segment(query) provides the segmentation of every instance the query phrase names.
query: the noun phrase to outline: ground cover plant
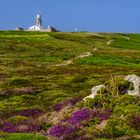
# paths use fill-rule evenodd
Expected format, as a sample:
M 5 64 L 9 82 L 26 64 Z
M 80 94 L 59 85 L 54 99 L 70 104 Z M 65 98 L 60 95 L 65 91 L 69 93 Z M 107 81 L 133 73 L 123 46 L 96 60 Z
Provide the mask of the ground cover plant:
M 130 88 L 128 84 L 121 80 L 111 86 L 109 81 L 113 77 L 118 78 L 122 78 L 127 75 L 132 74 L 140 75 L 140 34 L 124 34 L 102 33 L 91 33 L 87 32 L 75 33 L 62 33 L 28 32 L 6 31 L 0 31 L 0 139 L 4 140 L 27 139 L 35 140 L 56 139 L 80 139 L 115 139 L 120 138 L 135 139 L 139 139 L 140 131 L 140 102 L 139 97 L 133 97 L 125 94 L 126 88 Z M 92 100 L 88 100 L 84 103 L 82 99 L 89 94 L 92 87 L 104 83 L 108 86 L 108 91 L 100 93 Z M 120 87 L 125 84 L 125 88 Z M 115 92 L 116 89 L 121 92 Z

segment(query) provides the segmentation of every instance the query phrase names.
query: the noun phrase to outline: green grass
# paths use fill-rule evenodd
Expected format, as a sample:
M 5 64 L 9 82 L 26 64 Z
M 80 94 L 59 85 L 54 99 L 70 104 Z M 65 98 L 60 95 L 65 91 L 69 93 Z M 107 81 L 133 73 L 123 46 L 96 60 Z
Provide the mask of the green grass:
M 116 39 L 112 44 L 112 45 L 110 46 L 115 47 L 126 49 L 131 49 L 134 50 L 132 49 L 139 50 L 140 50 L 140 42 L 132 40 L 127 40 L 129 41 L 118 39 Z
M 81 97 L 85 96 L 90 89 L 95 85 L 101 83 L 110 77 L 110 72 L 112 75 L 117 74 L 128 74 L 135 73 L 140 75 L 139 71 L 140 67 L 140 52 L 137 45 L 133 44 L 133 49 L 130 50 L 130 48 L 128 44 L 128 40 L 125 39 L 126 36 L 130 37 L 129 43 L 132 43 L 139 39 L 139 35 L 132 35 L 96 33 L 52 33 L 30 32 L 3 31 L 2 31 L 0 33 L 0 79 L 1 77 L 0 86 L 0 90 L 5 91 L 13 90 L 13 92 L 18 88 L 23 88 L 32 87 L 35 89 L 33 93 L 34 98 L 38 98 L 43 95 L 41 106 L 45 106 L 46 104 L 51 105 L 56 102 L 56 97 L 58 101 L 66 98 L 77 97 L 75 96 Z M 11 105 L 11 98 L 16 95 L 16 96 L 20 96 L 20 92 L 15 94 L 6 96 L 7 98 L 3 95 L 1 97 L 1 102 Z M 74 63 L 70 65 L 58 67 L 52 65 L 63 63 L 70 59 L 74 59 Z M 86 74 L 85 81 L 80 81 L 76 83 L 72 79 L 77 77 L 77 73 L 79 78 Z M 93 56 L 82 58 L 75 58 L 79 55 L 86 53 L 87 52 L 91 52 Z M 123 41 L 119 42 L 123 48 L 117 48 L 111 46 L 119 40 Z M 33 104 L 29 104 L 29 106 L 39 106 L 41 101 L 35 100 Z M 106 46 L 106 44 L 111 39 L 115 40 L 110 46 Z M 20 106 L 17 99 L 16 107 L 24 107 L 23 103 Z M 95 47 L 98 51 L 93 51 Z M 48 93 L 54 91 L 50 95 Z M 126 47 L 123 42 L 126 42 Z M 57 91 L 55 94 L 55 90 Z M 81 91 L 85 91 L 84 93 Z
M 46 137 L 33 134 L 29 134 L 19 133 L 14 133 L 12 134 L 5 134 L 5 136 L 3 136 L 2 140 L 47 140 L 47 138 Z
M 79 64 L 87 64 L 94 65 L 92 64 L 99 65 L 112 66 L 116 66 L 129 67 L 133 67 L 140 68 L 140 59 L 136 59 L 126 58 L 120 57 L 106 56 L 98 55 L 94 55 L 86 58 L 84 58 L 77 60 L 78 65 Z
M 11 113 L 15 111 L 19 111 L 25 109 L 37 108 L 41 108 L 44 112 L 49 113 L 52 111 L 52 106 L 57 103 L 64 100 L 71 98 L 79 98 L 81 99 L 90 94 L 90 91 L 92 87 L 103 83 L 107 80 L 112 76 L 117 75 L 119 76 L 131 74 L 136 74 L 140 76 L 140 34 L 124 34 L 90 33 L 56 33 L 34 32 L 1 31 L 0 32 L 0 118 L 7 113 Z M 82 58 L 76 58 L 80 55 L 85 54 L 89 52 L 93 55 L 88 57 Z M 61 66 L 55 66 L 58 64 L 62 64 L 73 59 L 73 63 L 69 65 Z M 110 45 L 107 45 L 107 41 L 114 40 Z M 7 121 L 6 117 L 5 119 L 0 119 L 0 122 Z M 31 87 L 32 91 L 28 92 Z M 15 137 L 19 136 L 17 133 Z M 27 93 L 23 93 L 24 90 Z

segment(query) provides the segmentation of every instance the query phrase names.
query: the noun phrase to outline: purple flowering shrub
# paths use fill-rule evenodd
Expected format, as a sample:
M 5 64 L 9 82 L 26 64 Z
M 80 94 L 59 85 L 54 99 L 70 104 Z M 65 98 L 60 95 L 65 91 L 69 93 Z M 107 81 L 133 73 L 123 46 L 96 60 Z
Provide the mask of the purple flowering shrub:
M 20 122 L 16 124 L 14 123 L 6 122 L 2 124 L 0 124 L 0 131 L 8 133 L 16 133 L 14 132 L 24 133 L 39 132 L 41 129 L 41 127 L 35 123 L 31 121 L 22 121 L 24 122 Z
M 89 110 L 85 108 L 83 108 L 79 110 L 72 113 L 72 114 L 69 118 L 62 120 L 60 125 L 54 126 L 49 129 L 47 133 L 49 135 L 54 137 L 58 137 L 67 136 L 69 134 L 75 134 L 75 136 L 78 131 L 83 129 L 85 125 L 83 124 L 86 124 L 91 123 L 96 117 L 101 123 L 104 120 L 108 119 L 111 113 L 111 111 L 109 110 Z
M 134 115 L 132 119 L 130 121 L 130 125 L 137 130 L 140 131 L 140 115 Z
M 9 122 L 4 122 L 6 123 L 0 124 L 0 131 L 8 133 L 13 133 L 17 131 L 17 127 L 13 124 Z
M 79 110 L 73 113 L 71 117 L 67 120 L 70 124 L 77 125 L 78 125 L 83 121 L 85 121 L 89 119 L 92 115 L 92 111 L 90 110 L 84 109 L 80 109 L 82 110 Z
M 31 109 L 24 109 L 19 111 L 11 110 L 8 111 L 1 114 L 0 113 L 0 117 L 4 119 L 5 118 L 10 118 L 16 116 L 20 116 L 31 117 L 29 118 L 34 117 L 32 118 L 38 117 L 44 113 L 44 111 L 38 108 L 33 108 Z
M 67 105 L 72 105 L 72 106 L 76 104 L 80 99 L 76 98 L 78 99 L 72 98 L 74 99 L 68 99 L 62 102 L 58 103 L 53 106 L 53 108 L 55 111 L 59 111 L 64 107 L 69 106 Z
M 69 102 L 67 103 L 73 106 L 78 102 L 81 100 L 78 98 L 72 98 L 74 99 L 70 99 L 66 102 Z
M 17 128 L 17 132 L 24 133 L 38 132 L 41 131 L 41 127 L 36 123 L 32 121 L 24 121 L 26 122 L 22 122 L 17 125 L 18 127 Z
M 43 111 L 41 109 L 37 108 L 32 108 L 34 109 L 25 109 L 21 111 L 20 112 L 19 114 L 23 116 L 30 117 L 37 117 L 43 114 Z
M 61 103 L 58 103 L 54 105 L 53 108 L 55 111 L 60 111 L 62 108 L 63 107 Z
M 55 137 L 64 137 L 62 138 L 67 137 L 73 134 L 76 130 L 76 128 L 71 126 L 59 125 L 58 126 L 54 126 L 49 129 L 47 133 L 47 135 L 49 135 Z
M 17 89 L 13 92 L 23 94 L 27 94 L 35 92 L 34 88 L 32 87 L 27 87 L 25 88 Z
M 86 121 L 86 123 L 89 119 L 89 121 L 94 119 L 95 118 L 96 118 L 101 122 L 104 120 L 108 119 L 111 113 L 111 111 L 109 110 L 89 110 L 84 108 L 82 109 L 77 111 L 71 114 L 73 115 L 69 118 L 65 120 L 67 121 L 67 122 L 74 125 L 79 125 L 82 121 Z
M 34 91 L 36 90 L 32 87 L 23 87 L 25 88 L 20 88 L 9 90 L 11 89 L 7 90 L 0 90 L 0 95 L 7 96 L 15 94 L 17 95 L 20 94 L 28 94 L 36 92 Z
M 55 137 L 65 137 L 73 135 L 79 130 L 80 130 L 81 126 L 80 125 L 82 121 L 85 121 L 89 119 L 92 115 L 92 111 L 90 110 L 84 109 L 84 108 L 80 110 L 74 112 L 71 117 L 62 121 L 61 124 L 60 124 L 56 126 L 51 127 L 48 131 L 47 134 L 48 135 Z
M 95 117 L 99 119 L 100 122 L 101 120 L 101 122 L 108 119 L 111 113 L 111 111 L 109 110 L 94 110 L 93 113 L 93 117 Z

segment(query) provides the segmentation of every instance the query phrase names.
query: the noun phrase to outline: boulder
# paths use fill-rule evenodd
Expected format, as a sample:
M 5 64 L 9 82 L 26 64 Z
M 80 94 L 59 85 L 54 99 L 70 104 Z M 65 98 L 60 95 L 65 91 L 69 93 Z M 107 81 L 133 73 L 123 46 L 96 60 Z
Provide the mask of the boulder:
M 88 98 L 92 98 L 93 99 L 97 94 L 97 92 L 103 88 L 105 88 L 105 85 L 98 85 L 94 87 L 91 89 L 91 95 L 88 96 L 83 99 L 84 101 Z
M 134 89 L 132 90 L 128 90 L 128 94 L 131 95 L 135 95 L 140 96 L 140 77 L 139 77 L 135 75 L 129 75 L 125 77 L 124 80 L 128 81 L 133 83 Z

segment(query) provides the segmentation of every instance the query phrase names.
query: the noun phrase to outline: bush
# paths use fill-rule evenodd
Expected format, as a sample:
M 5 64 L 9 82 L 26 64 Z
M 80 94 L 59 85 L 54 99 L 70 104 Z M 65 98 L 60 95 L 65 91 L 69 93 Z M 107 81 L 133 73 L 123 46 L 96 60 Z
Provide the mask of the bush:
M 58 126 L 54 126 L 49 129 L 46 135 L 48 135 L 54 137 L 59 137 L 60 138 L 61 137 L 66 138 L 71 136 L 76 130 L 77 129 L 71 126 L 59 125 Z
M 8 121 L 14 123 L 16 123 L 28 120 L 28 118 L 24 116 L 19 116 L 21 115 L 17 116 L 14 116 L 9 118 Z
M 111 94 L 112 95 L 116 96 L 117 95 L 122 95 L 126 94 L 128 90 L 132 90 L 133 88 L 133 84 L 128 81 L 123 80 L 125 79 L 113 77 L 111 80 L 105 82 L 105 84 L 107 88 L 107 92 Z
M 113 137 L 121 137 L 127 135 L 125 136 L 130 136 L 138 133 L 137 132 L 137 131 L 132 128 L 123 120 L 119 118 L 113 118 L 108 120 L 107 125 L 105 129 L 106 133 L 112 136 Z
M 106 108 L 110 109 L 113 108 L 114 104 L 114 97 L 107 93 L 105 94 L 98 94 L 92 99 L 86 99 L 85 106 L 92 109 L 97 108 Z
M 71 82 L 74 83 L 78 83 L 85 82 L 88 78 L 85 76 L 80 75 L 76 75 L 72 80 Z
M 130 121 L 130 125 L 135 129 L 139 131 L 140 131 L 140 114 L 135 114 L 137 115 L 133 115 Z
M 19 114 L 22 116 L 31 117 L 37 117 L 43 114 L 43 111 L 41 109 L 37 108 L 33 108 L 31 109 L 27 109 L 21 110 Z
M 46 137 L 33 134 L 27 133 L 29 134 L 18 133 L 14 133 L 12 134 L 8 134 L 5 138 L 5 140 L 47 140 L 47 138 Z
M 122 96 L 119 96 L 119 97 L 115 99 L 115 105 L 120 105 L 118 106 L 122 105 L 123 106 L 131 104 L 138 104 L 138 103 L 140 99 L 140 98 L 135 96 L 131 96 L 127 94 L 126 94 Z
M 16 87 L 14 86 L 18 87 L 29 86 L 30 82 L 28 79 L 20 78 L 15 78 L 11 79 L 7 84 L 8 84 L 8 87 Z
M 83 107 L 83 109 L 73 112 L 72 115 L 67 121 L 71 124 L 76 126 L 77 124 L 77 126 L 83 121 L 85 121 L 89 119 L 92 115 L 92 111 L 90 110 L 84 109 Z
M 131 115 L 136 113 L 139 112 L 140 109 L 138 108 L 140 107 L 135 104 L 130 104 L 125 106 L 119 105 L 114 108 L 113 115 L 118 116 L 127 116 L 125 117 L 131 116 Z

